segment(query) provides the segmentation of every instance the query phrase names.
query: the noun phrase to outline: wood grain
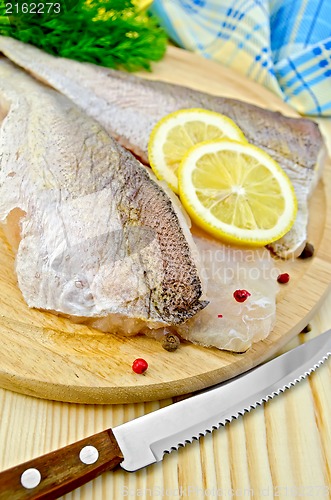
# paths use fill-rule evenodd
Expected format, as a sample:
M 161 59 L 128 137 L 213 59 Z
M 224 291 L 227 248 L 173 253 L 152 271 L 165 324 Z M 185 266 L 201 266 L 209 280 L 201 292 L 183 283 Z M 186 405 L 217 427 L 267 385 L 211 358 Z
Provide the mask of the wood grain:
M 278 269 L 291 273 L 291 282 L 283 288 L 278 299 L 276 328 L 266 340 L 258 343 L 242 355 L 199 347 L 186 342 L 174 353 L 166 352 L 157 341 L 140 336 L 128 338 L 102 333 L 45 312 L 29 309 L 25 303 L 17 286 L 14 268 L 14 257 L 4 237 L 0 233 L 0 339 L 2 350 L 0 361 L 0 386 L 21 393 L 53 400 L 84 403 L 122 403 L 153 400 L 160 398 L 166 398 L 197 390 L 235 375 L 270 357 L 305 326 L 325 296 L 331 280 L 331 198 L 326 194 L 331 192 L 331 162 L 327 160 L 323 177 L 311 200 L 310 213 L 309 240 L 314 244 L 316 251 L 313 259 L 277 262 Z M 266 90 L 216 63 L 211 62 L 175 48 L 170 48 L 167 58 L 157 66 L 149 77 L 183 84 L 217 94 L 233 96 L 290 114 L 294 114 L 283 102 Z M 131 369 L 132 360 L 141 356 L 148 361 L 150 368 L 143 376 L 134 374 Z

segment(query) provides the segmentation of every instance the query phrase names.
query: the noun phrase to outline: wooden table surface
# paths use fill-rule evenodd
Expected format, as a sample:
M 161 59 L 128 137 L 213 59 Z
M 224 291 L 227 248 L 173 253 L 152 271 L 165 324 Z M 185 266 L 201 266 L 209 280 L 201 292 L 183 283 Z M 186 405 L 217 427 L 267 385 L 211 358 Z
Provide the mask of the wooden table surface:
M 166 456 L 162 462 L 135 473 L 128 473 L 120 469 L 106 474 L 63 498 L 80 500 L 103 500 L 127 498 L 275 498 L 313 498 L 322 499 L 331 498 L 331 361 L 329 360 L 307 379 L 273 400 L 196 442 Z M 109 427 L 117 425 L 171 403 L 171 399 L 153 402 L 122 405 L 86 405 L 63 403 L 41 400 L 0 389 L 0 469 L 2 470 L 85 437 Z M 331 292 L 311 322 L 312 332 L 297 336 L 287 347 L 293 347 L 331 328 Z M 328 146 L 331 153 L 331 121 L 322 124 L 327 136 Z
M 102 500 L 129 498 L 251 498 L 307 498 L 325 499 L 331 496 L 331 362 L 330 359 L 307 379 L 261 407 L 196 442 L 166 456 L 162 462 L 132 474 L 121 470 L 107 473 L 63 498 L 67 499 Z M 0 470 L 4 469 L 70 443 L 111 426 L 115 426 L 128 420 L 171 403 L 171 400 L 125 405 L 82 405 L 45 401 L 0 389 Z M 302 334 L 291 342 L 290 347 L 299 344 L 331 327 L 331 292 L 311 323 L 312 331 L 308 334 Z

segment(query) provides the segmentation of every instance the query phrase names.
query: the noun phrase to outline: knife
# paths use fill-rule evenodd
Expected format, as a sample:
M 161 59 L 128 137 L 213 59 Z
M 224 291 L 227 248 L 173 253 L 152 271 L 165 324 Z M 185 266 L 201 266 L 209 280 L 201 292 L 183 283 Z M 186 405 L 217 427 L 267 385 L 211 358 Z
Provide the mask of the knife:
M 109 429 L 0 473 L 0 500 L 41 499 L 56 499 L 119 465 L 124 469 L 131 472 L 162 460 L 164 455 L 228 423 L 255 408 L 299 382 L 318 368 L 331 354 L 331 329 L 326 332 L 280 356 L 226 382 L 200 392 L 196 395 L 173 404 L 113 428 Z

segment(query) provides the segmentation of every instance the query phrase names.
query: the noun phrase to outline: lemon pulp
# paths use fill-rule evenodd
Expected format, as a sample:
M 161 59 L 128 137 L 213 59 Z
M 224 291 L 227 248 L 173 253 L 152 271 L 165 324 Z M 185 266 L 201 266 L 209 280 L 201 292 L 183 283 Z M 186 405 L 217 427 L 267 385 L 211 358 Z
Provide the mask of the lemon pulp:
M 227 242 L 255 246 L 262 246 L 278 239 L 286 233 L 294 223 L 297 210 L 297 203 L 293 187 L 288 177 L 278 164 L 268 155 L 263 151 L 250 144 L 227 140 L 218 140 L 201 143 L 189 149 L 183 159 L 179 171 L 179 192 L 182 203 L 194 221 L 210 233 Z

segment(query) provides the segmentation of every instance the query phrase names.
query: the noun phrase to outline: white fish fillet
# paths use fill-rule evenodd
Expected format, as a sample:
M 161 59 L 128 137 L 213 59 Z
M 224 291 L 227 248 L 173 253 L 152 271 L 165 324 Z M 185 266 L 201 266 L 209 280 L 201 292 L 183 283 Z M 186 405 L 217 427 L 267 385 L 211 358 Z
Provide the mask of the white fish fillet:
M 89 64 L 52 56 L 36 48 L 10 38 L 0 37 L 0 50 L 13 61 L 70 98 L 90 115 L 96 119 L 123 145 L 147 162 L 147 146 L 150 133 L 157 121 L 170 112 L 183 108 L 200 107 L 213 110 L 229 116 L 241 127 L 249 141 L 264 149 L 283 167 L 293 183 L 298 201 L 298 216 L 291 230 L 278 241 L 270 245 L 270 249 L 282 258 L 296 257 L 301 253 L 307 240 L 308 212 L 308 200 L 317 182 L 325 152 L 323 140 L 316 123 L 306 119 L 287 118 L 279 113 L 270 111 L 236 100 L 213 96 L 179 86 L 153 81 L 148 81 L 128 74 Z
M 198 272 L 197 252 L 185 219 L 163 190 L 149 175 L 146 169 L 131 154 L 116 143 L 103 128 L 66 97 L 40 83 L 4 59 L 0 60 L 0 153 L 0 219 L 16 251 L 16 270 L 19 287 L 27 304 L 32 307 L 68 315 L 74 319 L 91 323 L 107 319 L 110 331 L 134 334 L 146 326 L 155 327 L 179 324 L 198 312 L 207 304 L 201 300 L 202 288 Z

